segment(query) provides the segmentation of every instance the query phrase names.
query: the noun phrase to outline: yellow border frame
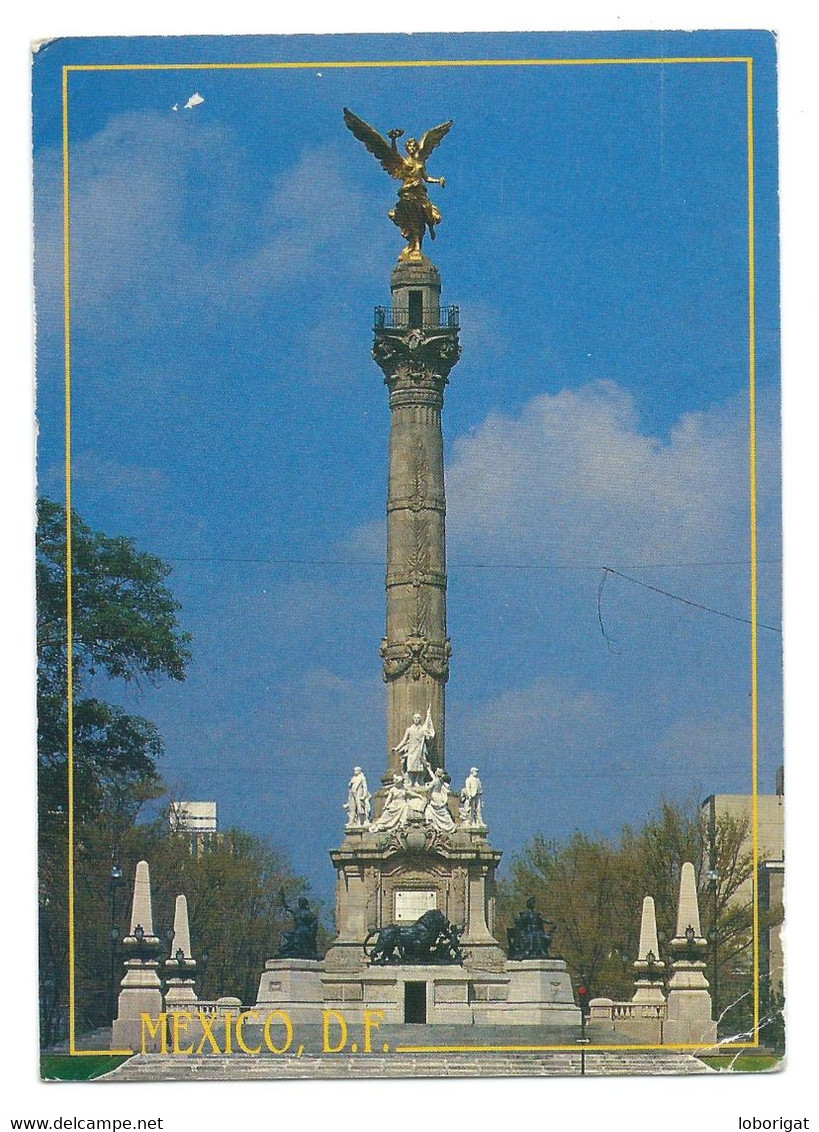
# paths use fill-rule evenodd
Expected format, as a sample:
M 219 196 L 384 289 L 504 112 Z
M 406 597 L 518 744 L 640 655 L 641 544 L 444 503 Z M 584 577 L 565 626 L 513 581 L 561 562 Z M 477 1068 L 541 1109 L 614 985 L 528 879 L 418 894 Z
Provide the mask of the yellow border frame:
M 317 69 L 452 67 L 592 66 L 708 64 L 745 64 L 747 81 L 747 136 L 749 375 L 751 602 L 751 667 L 753 911 L 754 1041 L 731 1044 L 731 1049 L 759 1048 L 759 999 L 758 794 L 758 697 L 756 371 L 753 56 L 707 56 L 703 57 L 676 57 L 537 59 L 256 62 L 238 63 L 79 64 L 63 66 L 62 75 L 65 366 L 66 535 L 67 609 L 68 826 L 69 938 L 69 1047 L 71 1055 L 130 1054 L 130 1050 L 77 1050 L 75 1040 L 74 822 L 73 767 L 73 645 L 71 489 L 70 187 L 69 176 L 69 75 L 73 72 L 103 71 Z M 553 1045 L 490 1046 L 486 1045 L 405 1045 L 394 1048 L 396 1053 L 445 1052 L 578 1051 L 579 1046 Z M 589 1045 L 584 1048 L 590 1052 L 613 1050 L 704 1050 L 703 1044 L 657 1045 Z

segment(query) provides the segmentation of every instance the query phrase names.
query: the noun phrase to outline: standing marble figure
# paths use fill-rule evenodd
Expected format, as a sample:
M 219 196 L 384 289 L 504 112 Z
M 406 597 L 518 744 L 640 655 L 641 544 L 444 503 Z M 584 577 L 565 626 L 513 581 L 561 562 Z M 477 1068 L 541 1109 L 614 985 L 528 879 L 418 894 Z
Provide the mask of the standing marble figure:
M 478 767 L 472 767 L 461 792 L 461 800 L 460 815 L 464 824 L 475 826 L 483 826 L 482 805 L 482 784 L 478 774 Z
M 348 785 L 348 800 L 343 807 L 348 813 L 348 826 L 369 826 L 371 815 L 371 795 L 368 789 L 366 778 L 360 766 L 355 766 L 352 777 Z
M 414 714 L 412 723 L 408 726 L 401 741 L 393 750 L 402 754 L 409 785 L 422 785 L 427 777 L 431 777 L 432 773 L 429 762 L 427 742 L 435 737 L 435 731 L 432 723 L 430 706 L 423 724 L 419 713 Z

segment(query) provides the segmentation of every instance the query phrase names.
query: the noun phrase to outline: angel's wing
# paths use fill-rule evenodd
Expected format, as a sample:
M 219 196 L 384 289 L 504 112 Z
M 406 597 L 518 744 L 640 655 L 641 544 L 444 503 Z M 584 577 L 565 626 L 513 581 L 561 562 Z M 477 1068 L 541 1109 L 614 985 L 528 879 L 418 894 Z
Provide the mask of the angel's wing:
M 420 143 L 419 153 L 419 157 L 425 161 L 439 144 L 452 127 L 454 120 L 450 120 L 427 131 L 423 136 Z
M 369 152 L 375 155 L 387 172 L 393 177 L 400 179 L 404 169 L 404 159 L 386 140 L 378 131 L 344 107 L 343 111 L 345 123 L 357 139 L 363 142 Z

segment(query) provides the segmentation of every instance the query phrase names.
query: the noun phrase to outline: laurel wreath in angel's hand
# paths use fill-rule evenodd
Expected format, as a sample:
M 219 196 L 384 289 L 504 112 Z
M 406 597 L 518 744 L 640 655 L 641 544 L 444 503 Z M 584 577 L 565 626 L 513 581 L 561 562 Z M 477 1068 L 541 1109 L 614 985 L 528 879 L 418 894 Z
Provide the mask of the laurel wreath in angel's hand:
M 423 259 L 422 242 L 425 232 L 429 232 L 430 238 L 435 239 L 435 227 L 442 219 L 440 211 L 429 199 L 426 186 L 431 183 L 445 187 L 445 179 L 429 177 L 426 170 L 426 160 L 454 124 L 451 120 L 427 131 L 419 141 L 410 137 L 405 144 L 406 157 L 398 151 L 397 140 L 404 132 L 396 129 L 388 132 L 389 142 L 371 126 L 345 108 L 344 113 L 345 123 L 351 131 L 379 161 L 384 169 L 394 178 L 403 182 L 398 194 L 399 200 L 389 215 L 407 241 L 407 246 L 400 255 L 399 260 L 418 262 Z
M 388 141 L 373 127 L 345 108 L 344 113 L 345 123 L 351 131 L 379 161 L 384 169 L 394 178 L 405 181 L 420 179 L 429 183 L 445 184 L 444 178 L 430 178 L 426 177 L 425 162 L 454 124 L 452 119 L 425 132 L 420 141 L 410 137 L 405 144 L 407 158 L 398 151 L 397 139 L 403 135 L 403 130 L 390 130 Z

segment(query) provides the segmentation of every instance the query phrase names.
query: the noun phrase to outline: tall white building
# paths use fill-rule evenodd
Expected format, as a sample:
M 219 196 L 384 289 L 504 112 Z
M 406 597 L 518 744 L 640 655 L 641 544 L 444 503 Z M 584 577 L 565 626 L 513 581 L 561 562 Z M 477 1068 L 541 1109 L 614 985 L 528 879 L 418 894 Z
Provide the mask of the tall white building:
M 172 801 L 169 812 L 169 822 L 172 832 L 187 835 L 192 853 L 198 858 L 215 841 L 218 835 L 217 803 L 213 801 L 180 801 Z

